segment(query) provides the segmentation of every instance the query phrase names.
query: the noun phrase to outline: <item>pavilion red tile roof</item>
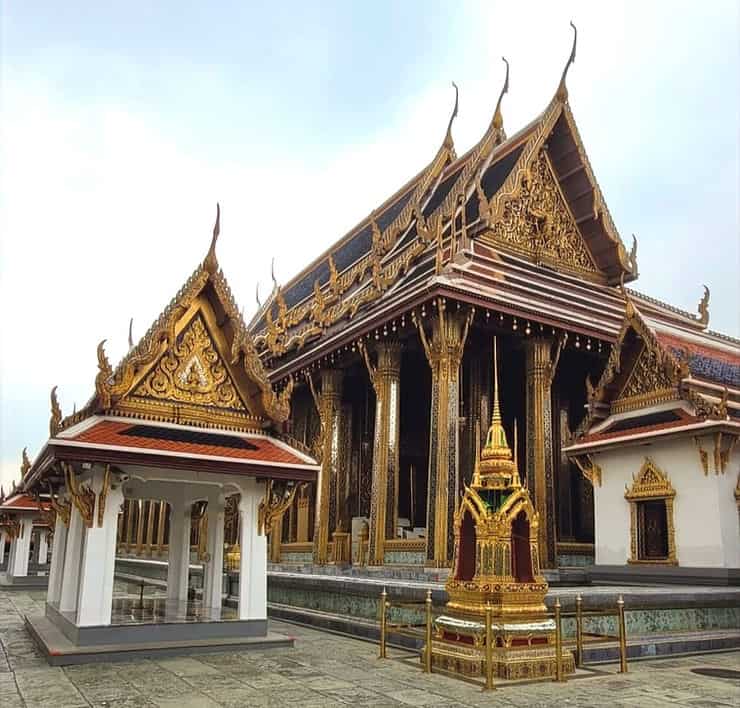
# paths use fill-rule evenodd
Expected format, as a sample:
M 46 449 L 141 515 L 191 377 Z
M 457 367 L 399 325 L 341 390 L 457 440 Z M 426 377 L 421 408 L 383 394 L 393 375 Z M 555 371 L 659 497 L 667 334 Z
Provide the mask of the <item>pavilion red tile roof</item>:
M 12 495 L 0 504 L 0 511 L 39 511 L 39 503 L 29 495 L 20 493 Z M 51 508 L 49 503 L 42 500 L 41 503 L 42 510 L 47 511 Z
M 311 465 L 315 463 L 304 458 L 270 438 L 258 435 L 247 435 L 226 431 L 201 431 L 188 428 L 153 425 L 147 422 L 135 423 L 128 421 L 102 420 L 69 439 L 74 441 L 99 445 L 162 451 L 178 454 L 233 458 L 237 460 L 275 464 L 298 465 Z M 160 436 L 136 434 L 146 429 L 162 431 Z M 245 442 L 247 447 L 239 447 L 228 444 L 236 439 Z M 167 439 L 168 431 L 177 430 L 179 439 Z M 182 433 L 190 434 L 192 440 L 182 440 Z M 214 444 L 219 438 L 223 439 L 223 444 Z M 205 436 L 209 442 L 202 441 Z

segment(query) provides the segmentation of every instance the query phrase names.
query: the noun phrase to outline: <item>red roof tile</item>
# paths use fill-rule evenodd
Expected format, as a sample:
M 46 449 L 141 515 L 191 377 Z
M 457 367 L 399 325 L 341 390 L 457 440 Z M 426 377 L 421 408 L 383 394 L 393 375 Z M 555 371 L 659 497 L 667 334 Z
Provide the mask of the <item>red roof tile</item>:
M 239 434 L 228 431 L 198 431 L 182 427 L 175 428 L 153 424 L 149 422 L 139 424 L 109 420 L 103 420 L 73 437 L 74 441 L 101 445 L 162 451 L 183 454 L 233 458 L 237 460 L 283 464 L 294 464 L 303 465 L 312 464 L 269 438 Z M 176 431 L 179 438 L 191 432 L 195 441 L 187 441 L 126 433 L 143 427 L 158 429 L 164 437 L 171 431 Z M 207 433 L 209 439 L 215 439 L 221 435 L 224 439 L 224 445 L 206 444 L 197 441 L 199 434 Z M 249 444 L 249 448 L 227 445 L 228 440 L 241 439 Z
M 35 499 L 25 494 L 15 494 L 4 501 L 0 506 L 0 510 L 8 511 L 17 510 L 39 511 L 39 505 Z M 42 510 L 49 510 L 50 506 L 48 502 L 41 501 Z

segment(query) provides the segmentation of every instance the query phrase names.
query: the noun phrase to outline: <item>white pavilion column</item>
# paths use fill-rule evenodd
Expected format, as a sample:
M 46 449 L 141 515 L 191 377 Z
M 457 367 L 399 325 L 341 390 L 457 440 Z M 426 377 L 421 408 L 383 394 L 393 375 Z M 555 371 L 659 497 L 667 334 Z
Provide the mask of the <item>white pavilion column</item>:
M 267 619 L 267 540 L 265 535 L 258 535 L 258 508 L 264 494 L 264 485 L 258 484 L 256 480 L 250 480 L 241 486 L 241 498 L 239 503 L 240 521 L 240 568 L 239 591 L 239 619 Z
M 217 494 L 209 497 L 207 511 L 207 551 L 209 559 L 205 569 L 203 596 L 203 606 L 210 608 L 220 608 L 222 603 L 223 569 L 223 548 L 224 540 L 225 500 L 223 495 Z
M 0 567 L 4 566 L 5 554 L 5 549 L 7 537 L 5 530 L 0 530 Z
M 64 563 L 66 547 L 68 528 L 58 513 L 56 519 L 51 561 L 49 572 L 49 580 L 47 598 L 47 603 L 56 605 L 59 602 L 64 574 Z
M 59 611 L 65 613 L 76 613 L 77 607 L 82 549 L 84 541 L 84 523 L 79 511 L 73 503 L 70 510 L 70 522 L 66 539 L 59 604 Z
M 188 578 L 190 559 L 191 502 L 182 497 L 169 499 L 170 507 L 170 516 L 168 558 L 167 593 L 167 598 L 181 603 L 187 603 Z
M 80 568 L 79 597 L 76 626 L 88 626 L 109 625 L 111 621 L 118 516 L 123 499 L 123 494 L 119 485 L 106 491 L 104 510 L 100 519 L 101 493 L 104 481 L 102 469 L 96 468 L 89 483 L 96 496 L 92 527 L 85 529 L 85 539 Z
M 33 525 L 32 518 L 19 518 L 19 534 L 13 541 L 11 549 L 11 555 L 8 566 L 8 575 L 15 577 L 23 577 L 28 575 L 29 557 Z
M 38 533 L 37 559 L 38 565 L 46 565 L 48 557 L 48 533 L 45 527 L 40 527 Z

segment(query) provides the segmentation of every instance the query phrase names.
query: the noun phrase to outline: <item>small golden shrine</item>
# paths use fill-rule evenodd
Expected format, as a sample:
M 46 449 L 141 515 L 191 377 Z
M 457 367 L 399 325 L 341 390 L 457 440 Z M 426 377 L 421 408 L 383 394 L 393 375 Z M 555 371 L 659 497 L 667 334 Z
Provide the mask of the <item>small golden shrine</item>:
M 494 403 L 491 423 L 482 452 L 478 448 L 472 482 L 465 492 L 454 518 L 455 539 L 452 571 L 446 584 L 449 600 L 446 607 L 452 614 L 438 617 L 435 623 L 437 641 L 432 643 L 432 661 L 441 668 L 469 675 L 485 675 L 485 620 L 487 606 L 492 609 L 495 675 L 505 679 L 538 678 L 555 675 L 555 622 L 548 617 L 544 601 L 549 585 L 540 572 L 538 552 L 538 517 L 527 489 L 520 481 L 516 452 L 516 424 L 514 431 L 514 453 L 509 446 L 500 411 L 497 352 L 494 338 Z M 572 673 L 575 669 L 571 652 L 562 652 L 562 672 Z

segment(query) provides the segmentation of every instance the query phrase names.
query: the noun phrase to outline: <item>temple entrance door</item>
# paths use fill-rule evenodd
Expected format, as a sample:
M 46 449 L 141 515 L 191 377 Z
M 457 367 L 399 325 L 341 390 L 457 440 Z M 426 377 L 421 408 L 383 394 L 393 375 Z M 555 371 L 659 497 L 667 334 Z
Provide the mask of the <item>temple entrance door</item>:
M 530 524 L 524 511 L 521 511 L 512 523 L 512 570 L 515 581 L 519 583 L 533 582 L 532 561 L 530 543 Z
M 471 514 L 468 510 L 464 515 L 461 527 L 456 574 L 455 579 L 465 581 L 472 580 L 475 574 L 476 550 L 476 537 L 475 524 Z
M 668 556 L 668 535 L 666 505 L 664 500 L 638 502 L 638 544 L 640 560 L 665 560 Z

